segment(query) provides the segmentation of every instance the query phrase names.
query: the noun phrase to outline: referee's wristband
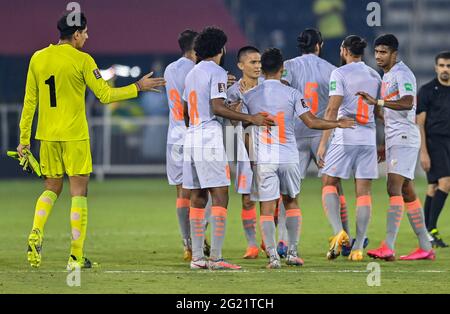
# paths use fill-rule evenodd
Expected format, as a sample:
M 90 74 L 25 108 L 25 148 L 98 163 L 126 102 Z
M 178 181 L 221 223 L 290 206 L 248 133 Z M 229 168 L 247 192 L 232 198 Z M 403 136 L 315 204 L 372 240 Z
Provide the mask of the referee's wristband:
M 383 99 L 378 99 L 377 101 L 377 105 L 382 107 L 383 105 L 384 107 L 385 101 L 384 99 Z

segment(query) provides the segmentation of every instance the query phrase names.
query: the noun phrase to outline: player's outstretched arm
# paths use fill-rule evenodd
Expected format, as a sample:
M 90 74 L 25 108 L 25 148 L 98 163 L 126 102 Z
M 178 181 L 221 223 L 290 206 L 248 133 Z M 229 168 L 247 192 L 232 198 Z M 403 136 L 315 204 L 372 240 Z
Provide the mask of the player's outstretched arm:
M 260 113 L 253 115 L 246 114 L 231 110 L 226 106 L 223 98 L 217 98 L 211 100 L 212 109 L 214 114 L 231 120 L 237 120 L 242 122 L 259 126 L 271 126 L 275 125 L 274 120 L 269 117 L 267 113 Z
M 189 118 L 188 107 L 188 103 L 185 101 L 183 101 L 183 115 L 186 128 L 187 127 L 189 127 L 189 122 L 190 122 Z
M 31 58 L 27 76 L 25 97 L 24 98 L 24 104 L 19 125 L 20 129 L 20 142 L 17 148 L 18 153 L 22 158 L 22 150 L 25 148 L 30 149 L 30 142 L 32 126 L 33 119 L 38 101 L 38 88 L 37 84 L 33 70 L 34 63 L 33 62 L 33 58 Z
M 410 95 L 406 95 L 402 97 L 398 100 L 392 101 L 390 100 L 376 99 L 368 94 L 368 93 L 360 91 L 356 93 L 357 96 L 361 96 L 367 104 L 372 105 L 376 105 L 394 110 L 402 111 L 403 110 L 411 110 L 413 107 L 414 101 L 414 97 Z
M 151 91 L 160 93 L 160 90 L 156 89 L 156 87 L 158 87 L 165 86 L 165 82 L 164 78 L 152 78 L 153 72 L 151 72 L 141 78 L 139 81 L 135 82 L 136 85 L 138 89 L 138 91 Z
M 329 120 L 336 120 L 337 118 L 339 108 L 343 101 L 343 96 L 339 95 L 333 95 L 329 97 L 329 101 L 325 112 L 324 119 Z M 319 167 L 324 167 L 324 161 L 326 150 L 327 143 L 331 134 L 331 130 L 325 130 L 322 134 L 321 140 L 319 146 L 317 153 Z
M 83 76 L 86 83 L 100 101 L 105 104 L 133 98 L 137 97 L 139 91 L 148 91 L 160 86 L 164 86 L 165 82 L 163 78 L 151 78 L 152 73 L 150 73 L 141 78 L 138 82 L 123 87 L 115 88 L 108 85 L 106 81 L 102 78 L 95 62 L 91 56 L 87 55 L 83 68 Z
M 417 115 L 416 116 L 416 122 L 419 128 L 421 137 L 420 156 L 420 162 L 421 166 L 425 172 L 429 171 L 431 167 L 431 162 L 426 143 L 427 143 L 425 127 L 426 117 L 426 112 L 422 112 Z
M 355 126 L 355 120 L 350 118 L 342 118 L 338 120 L 328 120 L 322 119 L 317 117 L 309 111 L 307 111 L 299 117 L 304 122 L 307 127 L 312 129 L 327 130 L 339 127 L 340 128 L 351 128 Z

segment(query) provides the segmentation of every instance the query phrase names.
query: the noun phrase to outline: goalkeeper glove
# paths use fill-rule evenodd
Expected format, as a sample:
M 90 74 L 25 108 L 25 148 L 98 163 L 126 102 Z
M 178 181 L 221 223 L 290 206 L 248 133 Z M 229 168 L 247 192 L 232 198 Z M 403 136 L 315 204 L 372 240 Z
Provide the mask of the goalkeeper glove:
M 19 165 L 28 173 L 34 173 L 39 177 L 43 176 L 42 175 L 39 163 L 35 158 L 29 149 L 24 149 L 22 153 L 23 153 L 23 157 L 19 156 L 18 152 L 14 151 L 9 151 L 7 152 L 7 156 L 8 156 L 19 161 Z

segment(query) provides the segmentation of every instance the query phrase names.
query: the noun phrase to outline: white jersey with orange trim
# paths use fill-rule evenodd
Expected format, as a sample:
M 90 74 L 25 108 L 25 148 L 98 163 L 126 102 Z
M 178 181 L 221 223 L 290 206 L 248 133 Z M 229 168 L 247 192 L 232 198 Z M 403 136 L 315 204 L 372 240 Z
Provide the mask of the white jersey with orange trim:
M 169 118 L 169 124 L 167 138 L 167 144 L 174 144 L 183 145 L 186 130 L 183 113 L 183 103 L 182 98 L 184 91 L 185 83 L 185 79 L 187 75 L 195 65 L 193 61 L 185 57 L 181 57 L 167 66 L 164 73 L 164 78 L 166 81 L 166 92 L 170 111 Z
M 294 129 L 294 122 L 300 116 L 310 110 L 303 99 L 299 91 L 283 84 L 278 80 L 269 79 L 247 92 L 243 96 L 244 109 L 250 114 L 256 114 L 262 112 L 268 113 L 276 122 L 276 126 L 271 128 L 261 127 L 256 127 L 252 133 L 252 147 L 251 151 L 256 164 L 269 163 L 294 163 L 298 164 L 299 160 Z
M 186 135 L 184 145 L 190 147 L 210 147 L 223 148 L 223 134 L 222 125 L 212 111 L 211 100 L 220 98 L 227 99 L 227 72 L 213 61 L 201 61 L 187 74 L 185 81 L 185 89 L 183 95 L 183 99 L 188 103 L 189 125 Z
M 329 83 L 331 72 L 337 68 L 325 60 L 314 54 L 304 54 L 304 55 L 285 61 L 284 66 L 284 71 L 282 79 L 289 83 L 290 86 L 300 91 L 304 98 L 307 105 L 311 108 L 311 112 L 322 119 L 328 104 L 329 94 Z M 295 127 L 296 139 L 321 136 L 323 131 L 308 128 L 301 120 L 297 119 Z
M 389 100 L 393 101 L 398 100 L 404 96 L 409 95 L 414 97 L 413 106 L 410 110 L 394 110 L 384 107 L 385 136 L 386 146 L 388 148 L 395 145 L 410 147 L 420 148 L 420 132 L 415 122 L 416 114 L 416 79 L 412 71 L 401 61 L 393 66 L 388 72 L 384 74 L 381 91 L 381 97 L 385 100 Z
M 333 134 L 332 141 L 333 144 L 351 145 L 376 145 L 376 131 L 374 113 L 374 107 L 364 102 L 362 96 L 356 96 L 357 92 L 362 91 L 372 95 L 379 95 L 381 83 L 381 77 L 376 71 L 362 62 L 353 62 L 340 67 L 334 70 L 331 75 L 330 80 L 329 96 L 343 96 L 343 101 L 338 111 L 338 118 L 347 117 L 356 119 L 356 127 L 343 129 L 341 128 L 336 128 Z

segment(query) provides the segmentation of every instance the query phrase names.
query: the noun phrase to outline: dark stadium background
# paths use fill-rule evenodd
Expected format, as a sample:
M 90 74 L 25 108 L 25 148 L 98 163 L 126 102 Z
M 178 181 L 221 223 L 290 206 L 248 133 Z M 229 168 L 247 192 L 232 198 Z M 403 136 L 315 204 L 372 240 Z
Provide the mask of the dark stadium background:
M 347 34 L 359 34 L 369 42 L 366 58 L 367 63 L 374 66 L 371 44 L 376 35 L 385 32 L 393 32 L 399 37 L 401 47 L 400 52 L 401 58 L 414 70 L 419 86 L 433 77 L 433 58 L 436 53 L 449 47 L 450 36 L 446 33 L 450 25 L 450 1 L 440 0 L 397 0 L 375 1 L 335 0 L 303 0 L 299 1 L 285 0 L 166 0 L 162 1 L 126 0 L 103 0 L 89 1 L 78 1 L 88 18 L 89 39 L 84 50 L 93 55 L 101 70 L 116 64 L 138 66 L 145 72 L 155 69 L 155 75 L 162 75 L 165 66 L 180 56 L 177 44 L 177 34 L 187 28 L 199 30 L 208 25 L 215 25 L 224 29 L 228 36 L 226 69 L 238 76 L 234 54 L 242 45 L 251 44 L 262 50 L 271 46 L 281 48 L 286 59 L 297 55 L 296 38 L 299 32 L 307 27 L 316 27 L 322 31 L 325 41 L 323 57 L 339 66 L 339 45 Z M 0 45 L 0 106 L 20 106 L 23 99 L 28 62 L 33 52 L 59 40 L 55 22 L 65 9 L 67 2 L 58 0 L 32 1 L 19 0 L 15 1 L 0 0 L 0 27 L 2 31 L 2 41 Z M 0 121 L 3 125 L 7 119 L 8 126 L 0 127 L 0 150 L 14 149 L 17 141 L 18 113 L 7 113 Z M 151 130 L 159 140 L 150 156 L 142 160 L 145 164 L 163 164 L 165 155 L 164 134 L 165 127 L 159 126 Z M 168 112 L 166 104 L 161 101 L 159 107 L 153 107 L 149 112 L 120 107 L 115 114 L 127 116 L 140 115 L 154 115 L 164 117 Z M 378 27 L 368 27 L 366 20 L 369 13 L 366 9 L 368 2 L 376 2 L 381 4 L 382 25 Z M 0 158 L 0 176 L 23 176 L 12 163 L 4 158 Z M 101 116 L 103 108 L 88 95 L 88 115 Z M 135 79 L 118 77 L 114 84 L 119 86 L 131 83 Z M 116 162 L 121 162 L 119 153 L 113 153 L 112 159 L 119 158 Z M 147 101 L 141 97 L 140 103 Z

